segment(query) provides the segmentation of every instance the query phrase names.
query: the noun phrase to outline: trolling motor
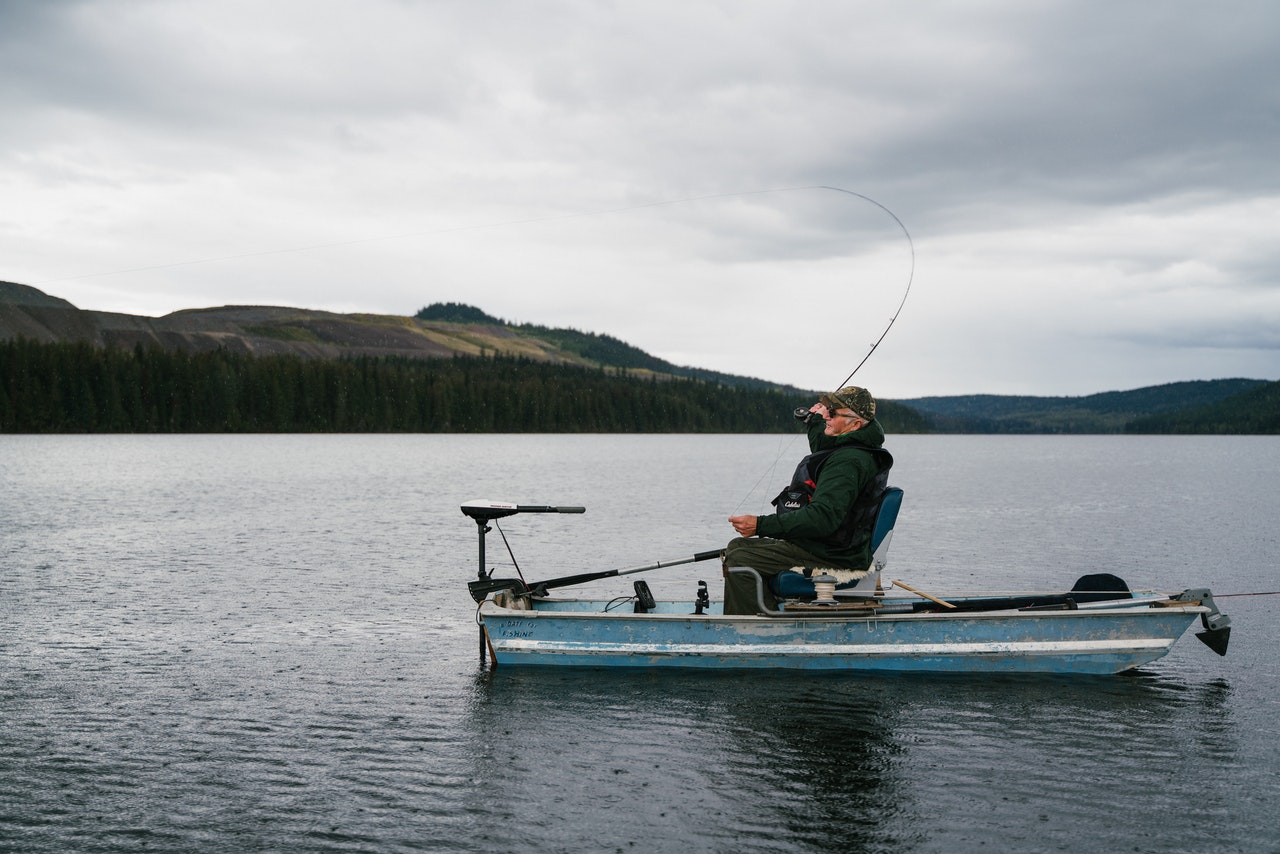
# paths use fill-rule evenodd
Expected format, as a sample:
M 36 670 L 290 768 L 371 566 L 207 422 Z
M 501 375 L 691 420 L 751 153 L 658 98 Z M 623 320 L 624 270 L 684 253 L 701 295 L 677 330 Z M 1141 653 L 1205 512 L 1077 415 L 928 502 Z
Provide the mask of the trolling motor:
M 1225 656 L 1229 641 L 1231 629 L 1231 618 L 1220 612 L 1209 589 L 1188 589 L 1173 597 L 1173 601 L 1182 602 L 1197 602 L 1210 610 L 1200 615 L 1204 631 L 1196 633 L 1195 637 L 1220 656 Z
M 501 502 L 474 500 L 461 505 L 461 511 L 476 522 L 478 531 L 479 566 L 477 580 L 468 584 L 469 591 L 475 602 L 480 603 L 491 594 L 503 590 L 521 591 L 526 587 L 519 579 L 492 579 L 490 574 L 485 571 L 485 536 L 491 529 L 488 522 L 520 513 L 557 513 L 578 514 L 585 513 L 585 507 L 577 506 L 560 507 L 540 505 L 519 505 Z
M 475 602 L 481 603 L 492 593 L 502 590 L 523 592 L 527 586 L 518 579 L 492 579 L 485 569 L 485 538 L 490 529 L 488 522 L 520 513 L 585 513 L 585 507 L 558 507 L 535 505 L 518 505 L 509 503 L 475 500 L 461 505 L 461 511 L 477 523 L 479 559 L 478 580 L 469 582 L 468 588 Z M 479 653 L 481 664 L 485 662 L 487 641 L 484 626 L 480 625 Z
M 489 531 L 488 521 L 524 512 L 547 513 L 585 513 L 585 507 L 562 507 L 519 505 L 498 502 L 472 501 L 461 506 L 462 512 L 476 521 L 479 535 L 479 569 L 477 581 L 468 582 L 468 588 L 475 602 L 481 603 L 492 593 L 505 590 L 545 597 L 547 591 L 553 588 L 570 586 L 617 576 L 621 576 L 721 557 L 721 549 L 699 552 L 690 557 L 664 560 L 640 566 L 565 576 L 527 584 L 517 579 L 494 579 L 485 570 L 485 536 Z

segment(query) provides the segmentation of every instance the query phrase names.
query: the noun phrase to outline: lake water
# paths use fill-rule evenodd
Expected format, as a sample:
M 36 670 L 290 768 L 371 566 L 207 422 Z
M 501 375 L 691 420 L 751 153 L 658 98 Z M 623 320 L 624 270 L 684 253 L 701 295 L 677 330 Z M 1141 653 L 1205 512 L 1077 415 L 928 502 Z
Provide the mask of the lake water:
M 474 609 L 464 584 L 476 576 L 476 527 L 457 507 L 470 498 L 587 506 L 585 516 L 521 515 L 499 523 L 527 580 L 655 562 L 721 546 L 732 534 L 727 515 L 761 510 L 803 454 L 803 439 L 771 436 L 272 436 L 0 436 L 0 851 L 1101 851 L 1280 851 L 1280 636 L 1274 595 L 1219 598 L 1235 627 L 1228 656 L 1220 659 L 1188 633 L 1167 657 L 1137 673 L 1108 678 L 832 676 L 505 671 L 479 667 Z M 891 436 L 895 482 L 907 491 L 886 574 L 923 589 L 1065 587 L 1084 572 L 1114 571 L 1135 587 L 1171 590 L 1210 585 L 1218 595 L 1280 590 L 1280 439 L 1272 437 L 1087 437 Z M 708 561 L 646 574 L 656 596 L 691 596 L 700 577 L 719 595 L 719 567 Z M 515 572 L 496 530 L 488 539 L 490 564 Z M 593 593 L 630 593 L 629 577 L 591 584 Z

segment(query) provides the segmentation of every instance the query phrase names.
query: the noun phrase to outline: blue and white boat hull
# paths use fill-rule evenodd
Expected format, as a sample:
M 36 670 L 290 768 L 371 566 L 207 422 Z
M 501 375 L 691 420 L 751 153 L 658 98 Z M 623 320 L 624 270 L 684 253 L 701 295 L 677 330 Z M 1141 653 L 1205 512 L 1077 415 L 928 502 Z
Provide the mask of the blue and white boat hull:
M 699 616 L 690 602 L 661 602 L 649 613 L 639 614 L 605 610 L 617 602 L 526 598 L 513 609 L 486 599 L 479 611 L 496 666 L 565 666 L 621 668 L 791 669 L 813 671 L 999 672 L 1112 674 L 1140 666 L 1164 656 L 1192 622 L 1211 609 L 1154 596 L 1074 610 L 1011 610 L 950 613 L 870 613 L 866 611 L 796 616 L 723 616 L 717 602 Z M 895 603 L 886 599 L 884 611 Z

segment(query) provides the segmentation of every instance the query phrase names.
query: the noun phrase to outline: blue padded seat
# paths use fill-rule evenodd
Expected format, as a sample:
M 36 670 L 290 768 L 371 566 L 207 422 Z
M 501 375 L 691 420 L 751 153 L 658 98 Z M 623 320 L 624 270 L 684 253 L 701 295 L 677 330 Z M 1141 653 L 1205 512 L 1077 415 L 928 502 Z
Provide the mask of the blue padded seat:
M 877 571 L 885 565 L 886 561 L 889 536 L 894 528 L 903 497 L 903 490 L 898 487 L 888 487 L 882 495 L 877 510 L 872 532 L 871 547 L 873 554 L 873 564 L 870 570 Z M 800 573 L 788 570 L 773 576 L 768 583 L 773 594 L 780 598 L 796 598 L 816 595 L 813 581 Z M 858 578 L 837 585 L 837 590 L 850 589 L 857 585 Z

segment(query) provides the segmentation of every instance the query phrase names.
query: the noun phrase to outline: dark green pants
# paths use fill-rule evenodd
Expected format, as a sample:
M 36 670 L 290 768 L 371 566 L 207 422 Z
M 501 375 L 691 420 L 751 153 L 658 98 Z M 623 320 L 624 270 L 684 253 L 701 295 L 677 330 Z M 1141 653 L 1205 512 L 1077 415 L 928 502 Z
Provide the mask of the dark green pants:
M 764 605 L 769 609 L 776 609 L 778 604 L 767 584 L 774 575 L 789 569 L 801 571 L 806 567 L 817 570 L 825 568 L 844 569 L 849 568 L 830 566 L 831 561 L 816 556 L 786 541 L 768 538 L 739 538 L 730 541 L 724 554 L 724 567 L 752 567 L 762 576 Z M 752 615 L 760 612 L 754 577 L 745 573 L 727 573 L 725 577 L 724 613 Z

